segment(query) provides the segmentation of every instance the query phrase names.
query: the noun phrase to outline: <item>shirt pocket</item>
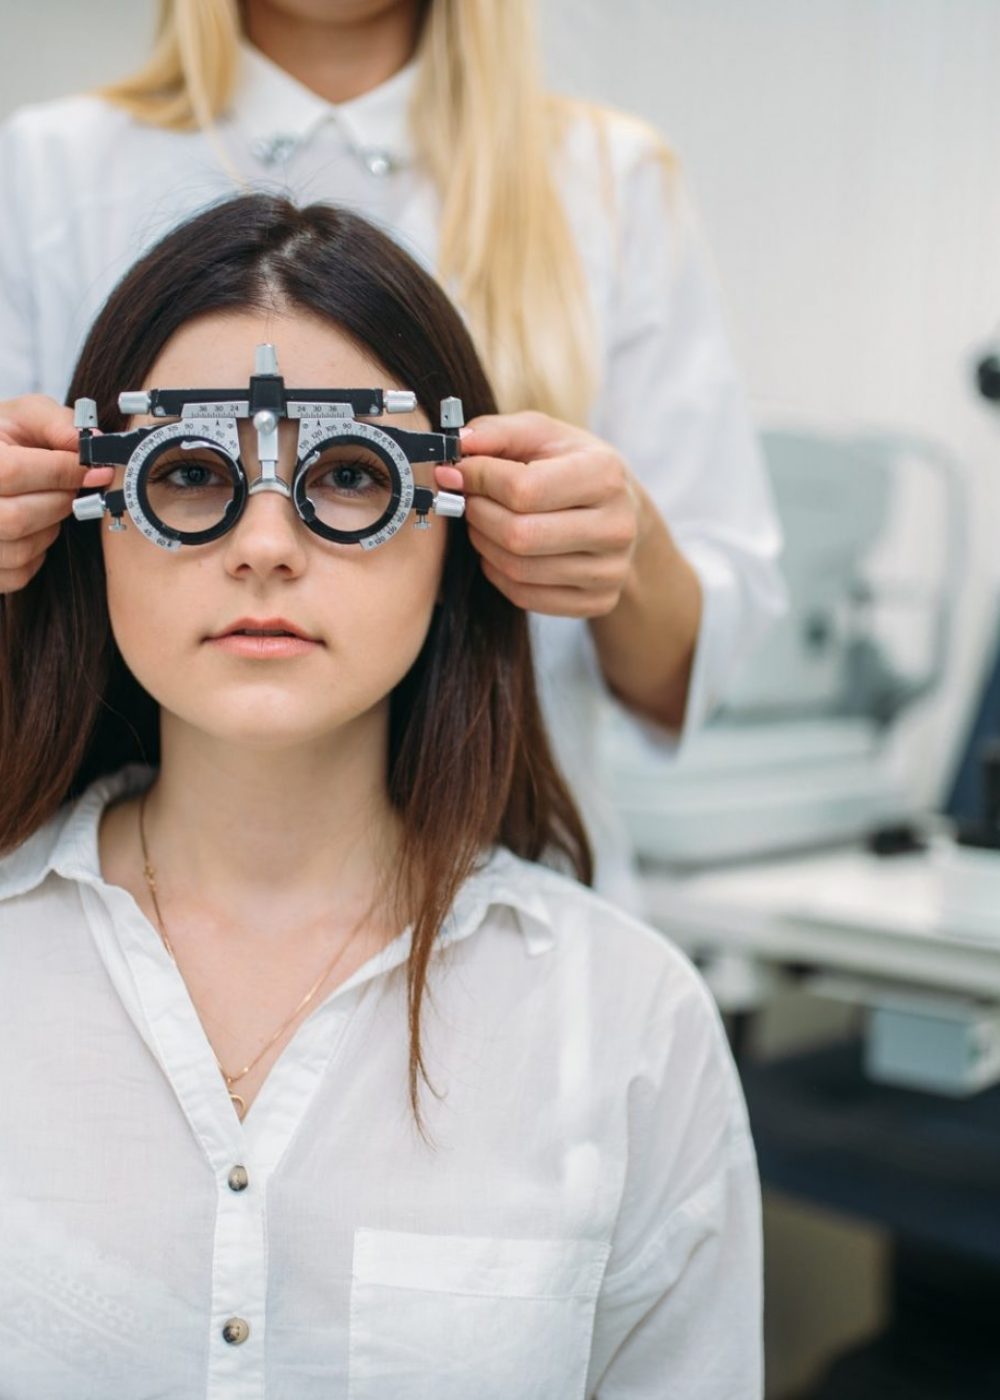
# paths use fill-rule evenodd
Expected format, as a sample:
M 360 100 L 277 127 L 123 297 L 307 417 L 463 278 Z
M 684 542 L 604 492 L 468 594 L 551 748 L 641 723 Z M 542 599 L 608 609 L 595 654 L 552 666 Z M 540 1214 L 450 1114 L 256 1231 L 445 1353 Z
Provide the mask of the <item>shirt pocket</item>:
M 360 1228 L 355 1231 L 350 1313 L 349 1400 L 530 1400 L 578 1400 L 583 1394 L 589 1360 L 595 1306 L 611 1245 L 590 1241 L 438 1236 Z

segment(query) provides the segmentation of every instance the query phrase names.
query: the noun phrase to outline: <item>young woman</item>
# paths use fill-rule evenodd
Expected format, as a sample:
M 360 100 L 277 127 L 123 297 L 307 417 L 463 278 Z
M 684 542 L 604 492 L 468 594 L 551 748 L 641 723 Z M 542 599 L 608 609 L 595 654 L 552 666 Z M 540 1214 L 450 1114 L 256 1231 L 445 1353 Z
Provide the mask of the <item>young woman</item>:
M 674 159 L 655 133 L 633 119 L 557 97 L 541 88 L 530 0 L 165 0 L 155 54 L 138 74 L 103 91 L 23 110 L 0 129 L 0 399 L 39 392 L 62 400 L 76 348 L 107 292 L 143 247 L 206 202 L 248 185 L 338 201 L 374 218 L 438 274 L 466 316 L 505 412 L 474 424 L 462 470 L 473 543 L 493 584 L 532 613 L 541 696 L 566 771 L 596 847 L 598 888 L 635 904 L 625 833 L 606 796 L 594 749 L 598 715 L 608 695 L 668 742 L 696 729 L 782 602 L 777 568 L 778 530 L 720 310 L 714 277 Z M 64 409 L 35 399 L 0 406 L 0 592 L 19 588 L 39 566 L 80 479 Z
M 464 521 L 436 519 L 367 550 L 315 535 L 283 494 L 251 492 L 231 527 L 207 542 L 160 550 L 126 516 L 124 532 L 69 521 L 28 587 L 0 601 L 0 852 L 0 1394 L 112 1400 L 159 1396 L 486 1400 L 684 1396 L 688 1400 L 760 1397 L 760 1195 L 742 1095 L 716 1011 L 696 972 L 675 948 L 539 858 L 587 881 L 591 861 L 580 819 L 552 760 L 535 695 L 526 616 L 483 576 Z M 435 429 L 440 399 L 457 394 L 469 413 L 490 413 L 494 399 L 461 320 L 431 279 L 393 243 L 349 213 L 256 195 L 216 208 L 170 234 L 129 273 L 98 317 L 77 364 L 70 395 L 93 397 L 104 432 L 124 430 L 119 391 L 246 384 L 258 344 L 272 344 L 289 387 L 412 389 L 419 408 L 394 426 Z M 185 506 L 214 470 L 197 447 L 162 478 Z M 352 502 L 375 478 L 363 454 L 325 484 Z M 294 422 L 280 424 L 278 475 L 290 482 L 297 457 Z M 249 483 L 261 477 L 254 433 L 244 420 L 238 449 Z M 299 640 L 234 635 L 283 629 Z

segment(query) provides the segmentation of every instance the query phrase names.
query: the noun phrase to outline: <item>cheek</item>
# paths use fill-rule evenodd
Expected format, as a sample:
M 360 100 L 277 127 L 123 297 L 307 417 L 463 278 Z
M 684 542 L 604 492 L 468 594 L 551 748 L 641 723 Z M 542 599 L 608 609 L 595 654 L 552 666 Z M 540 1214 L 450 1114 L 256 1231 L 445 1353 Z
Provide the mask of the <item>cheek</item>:
M 176 670 L 177 647 L 181 644 L 183 573 L 174 557 L 144 539 L 131 523 L 123 534 L 109 534 L 103 543 L 108 609 L 112 632 L 126 664 L 140 682 L 153 693 L 158 687 L 157 678 Z
M 142 600 L 146 590 L 145 579 L 141 577 L 132 542 L 125 536 L 113 537 L 108 534 L 105 526 L 105 535 L 102 541 L 107 589 L 107 601 L 112 633 L 128 665 L 132 666 L 131 654 L 136 643 L 140 643 L 144 629 L 141 622 L 143 607 Z
M 357 559 L 348 588 L 342 588 L 339 604 L 331 608 L 331 631 L 349 651 L 373 664 L 389 691 L 412 666 L 425 640 L 439 596 L 447 535 L 447 523 L 436 520 L 429 531 L 417 531 L 408 523 L 391 543 Z M 337 582 L 331 581 L 331 597 L 337 599 Z

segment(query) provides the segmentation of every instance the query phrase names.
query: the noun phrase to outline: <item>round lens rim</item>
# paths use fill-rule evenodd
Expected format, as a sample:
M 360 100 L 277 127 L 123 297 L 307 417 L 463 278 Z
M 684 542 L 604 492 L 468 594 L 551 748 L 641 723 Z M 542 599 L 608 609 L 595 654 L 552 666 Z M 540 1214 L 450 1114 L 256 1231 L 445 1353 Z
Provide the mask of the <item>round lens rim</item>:
M 237 457 L 233 456 L 230 446 L 211 433 L 194 429 L 194 420 L 182 421 L 171 425 L 153 440 L 152 436 L 143 444 L 141 460 L 134 475 L 134 498 L 142 517 L 154 532 L 166 540 L 189 546 L 207 544 L 227 533 L 235 526 L 243 512 L 248 496 L 247 480 Z M 208 447 L 226 462 L 234 478 L 233 496 L 222 518 L 217 524 L 202 531 L 182 531 L 164 522 L 151 505 L 147 488 L 151 468 L 165 451 L 185 441 L 194 441 Z M 134 454 L 129 465 L 130 469 L 138 454 Z M 130 506 L 130 513 L 135 518 L 136 513 Z M 137 518 L 136 523 L 142 526 L 142 521 Z
M 357 544 L 367 549 L 384 542 L 398 531 L 412 507 L 414 485 L 410 463 L 401 447 L 375 425 L 346 418 L 341 422 L 302 423 L 300 431 L 300 455 L 302 451 L 301 438 L 306 437 L 306 455 L 297 464 L 292 491 L 295 507 L 304 524 L 316 535 L 335 543 Z M 385 510 L 373 524 L 356 531 L 339 530 L 320 521 L 306 493 L 306 474 L 327 447 L 347 445 L 352 442 L 362 445 L 374 452 L 390 473 L 390 497 Z

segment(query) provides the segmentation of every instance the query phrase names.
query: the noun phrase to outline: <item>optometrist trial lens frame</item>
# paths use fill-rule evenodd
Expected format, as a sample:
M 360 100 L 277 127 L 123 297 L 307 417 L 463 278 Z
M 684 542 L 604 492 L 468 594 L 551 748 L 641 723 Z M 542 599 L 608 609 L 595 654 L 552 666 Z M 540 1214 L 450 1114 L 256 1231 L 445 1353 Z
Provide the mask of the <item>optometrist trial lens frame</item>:
M 81 465 L 126 467 L 123 488 L 79 496 L 72 505 L 76 520 L 99 520 L 108 513 L 110 530 L 125 530 L 124 511 L 148 539 L 167 550 L 207 543 L 233 529 L 252 494 L 271 490 L 292 499 L 300 519 L 315 534 L 338 543 L 357 543 L 366 551 L 386 542 L 399 530 L 412 509 L 419 529 L 429 527 L 428 514 L 460 518 L 466 506 L 462 495 L 415 486 L 411 463 L 453 463 L 462 459 L 459 431 L 464 421 L 461 401 L 453 396 L 440 401 L 441 432 L 415 432 L 358 421 L 355 414 L 371 417 L 415 410 L 417 396 L 409 391 L 372 389 L 288 389 L 279 373 L 273 345 L 258 345 L 248 389 L 160 389 L 121 393 L 118 408 L 124 414 L 174 418 L 171 423 L 96 435 L 96 402 L 82 397 L 74 402 Z M 297 460 L 291 484 L 277 476 L 279 420 L 298 420 Z M 250 419 L 256 432 L 260 475 L 250 484 L 241 458 L 237 420 Z M 191 471 L 213 475 L 217 485 L 179 483 L 169 479 Z M 177 458 L 177 451 L 208 454 L 210 461 Z M 168 499 L 178 524 L 164 518 L 164 501 Z M 333 486 L 322 485 L 332 472 L 343 478 Z M 358 473 L 368 481 L 359 491 Z M 336 454 L 331 466 L 324 458 Z M 153 489 L 160 470 L 158 493 Z

